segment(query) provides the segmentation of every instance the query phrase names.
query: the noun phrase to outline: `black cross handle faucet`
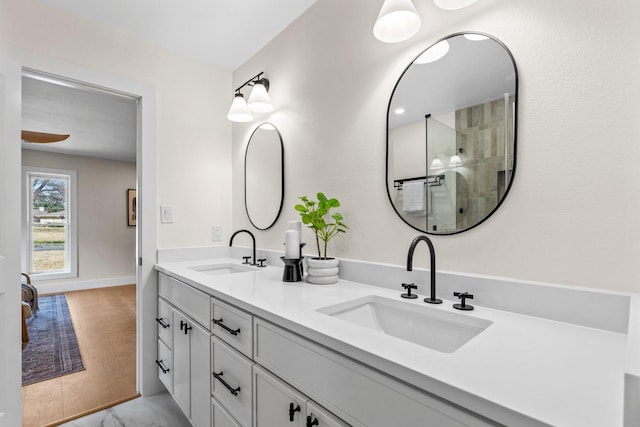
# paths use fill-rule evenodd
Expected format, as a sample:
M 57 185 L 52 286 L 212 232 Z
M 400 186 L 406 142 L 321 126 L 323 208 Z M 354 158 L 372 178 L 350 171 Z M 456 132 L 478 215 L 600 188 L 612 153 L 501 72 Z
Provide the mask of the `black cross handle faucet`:
M 474 309 L 474 306 L 467 304 L 466 303 L 466 299 L 473 299 L 474 297 L 475 296 L 467 292 L 454 292 L 454 296 L 459 298 L 462 302 L 458 304 L 453 304 L 453 307 L 459 310 L 469 311 Z

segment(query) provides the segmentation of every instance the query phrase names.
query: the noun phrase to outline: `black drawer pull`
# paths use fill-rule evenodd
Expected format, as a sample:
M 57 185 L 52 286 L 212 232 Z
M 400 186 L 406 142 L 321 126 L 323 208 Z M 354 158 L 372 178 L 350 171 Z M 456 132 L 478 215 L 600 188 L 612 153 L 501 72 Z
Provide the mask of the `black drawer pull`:
M 301 409 L 300 405 L 297 405 L 294 409 L 294 403 L 292 402 L 289 407 L 289 418 L 290 422 L 294 422 L 294 418 L 295 412 L 300 412 L 301 410 Z
M 223 375 L 223 371 L 219 372 L 221 373 L 217 373 L 213 372 L 213 376 L 223 384 L 229 391 L 232 395 L 237 396 L 241 389 L 239 385 L 236 389 L 232 388 L 228 383 L 221 378 Z
M 162 371 L 164 375 L 170 371 L 170 369 L 165 367 L 162 360 L 156 360 L 156 363 Z
M 157 318 L 155 319 L 160 325 L 161 326 L 165 329 L 169 327 L 169 324 L 165 322 L 164 322 L 163 318 Z
M 307 418 L 306 427 L 312 427 L 320 424 L 317 418 L 311 416 L 307 416 Z
M 223 318 L 221 318 L 217 320 L 216 319 L 212 319 L 213 323 L 219 326 L 225 330 L 232 335 L 236 336 L 241 332 L 240 328 L 233 330 L 231 329 L 223 323 Z

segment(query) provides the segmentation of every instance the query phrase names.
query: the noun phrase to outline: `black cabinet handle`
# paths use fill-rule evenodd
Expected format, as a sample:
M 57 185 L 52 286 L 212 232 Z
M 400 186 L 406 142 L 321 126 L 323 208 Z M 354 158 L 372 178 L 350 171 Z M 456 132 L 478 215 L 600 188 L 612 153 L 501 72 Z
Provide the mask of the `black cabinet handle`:
M 162 360 L 156 360 L 156 363 L 165 375 L 167 373 L 171 370 L 170 369 L 165 367 Z
M 317 418 L 311 416 L 307 416 L 307 418 L 306 427 L 312 427 L 320 424 Z
M 168 323 L 164 322 L 163 318 L 156 318 L 155 320 L 165 329 L 169 327 L 169 325 Z
M 188 323 L 181 320 L 180 323 L 180 330 L 184 330 L 185 335 L 187 335 L 189 330 L 193 329 L 192 328 L 192 326 L 189 326 Z
M 213 374 L 214 378 L 220 381 L 229 391 L 232 395 L 237 396 L 241 389 L 239 385 L 236 389 L 232 388 L 228 383 L 221 378 L 223 375 L 223 371 L 220 371 L 220 373 L 217 373 L 213 372 Z
M 294 403 L 292 402 L 289 407 L 289 418 L 290 422 L 294 422 L 294 418 L 295 412 L 300 412 L 301 410 L 301 408 L 298 404 L 294 409 Z
M 223 318 L 221 318 L 217 320 L 216 319 L 212 319 L 213 323 L 219 326 L 225 330 L 232 335 L 236 336 L 241 332 L 240 328 L 233 330 L 231 329 L 223 323 Z

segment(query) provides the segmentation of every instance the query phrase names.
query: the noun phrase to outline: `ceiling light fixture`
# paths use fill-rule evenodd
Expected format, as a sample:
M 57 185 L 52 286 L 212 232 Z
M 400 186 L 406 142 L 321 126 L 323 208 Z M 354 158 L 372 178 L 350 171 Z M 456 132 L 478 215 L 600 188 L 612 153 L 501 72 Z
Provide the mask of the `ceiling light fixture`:
M 438 7 L 445 10 L 455 10 L 464 8 L 476 2 L 478 0 L 434 0 L 434 4 Z
M 253 113 L 267 113 L 273 111 L 274 107 L 268 94 L 269 86 L 269 79 L 262 77 L 263 72 L 260 73 L 248 80 L 236 89 L 233 101 L 227 116 L 228 120 L 236 122 L 247 122 L 253 120 Z M 245 101 L 243 93 L 240 91 L 247 86 L 252 86 L 253 88 L 249 97 L 249 102 Z
M 382 42 L 391 43 L 401 42 L 410 38 L 417 33 L 421 25 L 421 19 L 416 10 L 411 0 L 385 0 L 373 28 L 373 32 L 375 37 Z

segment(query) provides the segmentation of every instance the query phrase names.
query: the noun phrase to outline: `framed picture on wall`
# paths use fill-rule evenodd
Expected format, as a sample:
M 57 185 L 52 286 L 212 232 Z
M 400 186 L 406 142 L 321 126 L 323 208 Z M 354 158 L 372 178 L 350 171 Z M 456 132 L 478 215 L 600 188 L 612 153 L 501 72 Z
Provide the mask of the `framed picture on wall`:
M 136 189 L 127 189 L 127 218 L 128 226 L 136 226 L 137 222 L 136 217 L 137 197 L 136 193 Z

